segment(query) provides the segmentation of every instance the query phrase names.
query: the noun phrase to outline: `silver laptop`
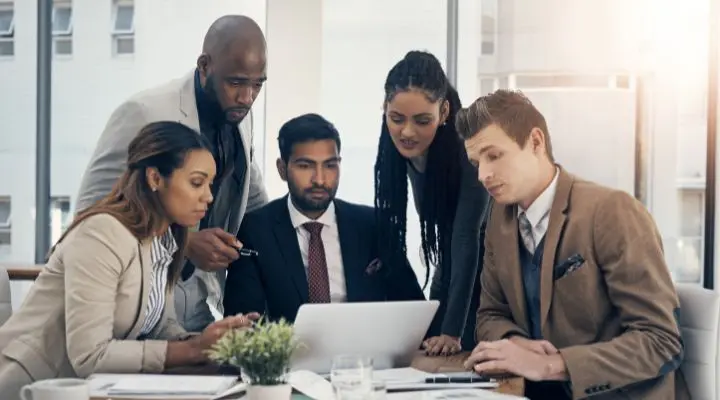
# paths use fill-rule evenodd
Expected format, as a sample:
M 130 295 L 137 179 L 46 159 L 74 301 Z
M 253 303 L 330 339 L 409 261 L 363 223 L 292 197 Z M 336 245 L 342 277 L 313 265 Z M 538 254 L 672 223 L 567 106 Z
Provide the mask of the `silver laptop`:
M 291 363 L 291 370 L 309 370 L 319 374 L 326 374 L 330 372 L 333 358 L 337 355 L 349 354 L 373 357 L 374 369 L 381 369 L 407 367 L 418 353 L 422 341 L 439 306 L 439 300 L 411 301 L 354 303 L 305 304 L 300 307 L 294 325 L 294 336 L 302 345 L 293 356 Z

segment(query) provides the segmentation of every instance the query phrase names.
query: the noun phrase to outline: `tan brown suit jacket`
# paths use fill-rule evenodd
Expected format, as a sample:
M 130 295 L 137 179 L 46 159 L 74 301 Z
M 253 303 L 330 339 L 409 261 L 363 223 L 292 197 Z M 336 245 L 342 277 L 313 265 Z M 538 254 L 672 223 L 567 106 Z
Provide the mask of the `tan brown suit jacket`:
M 569 372 L 572 398 L 652 399 L 656 400 L 690 398 L 678 368 L 684 353 L 677 320 L 679 301 L 664 258 L 660 236 L 652 218 L 644 206 L 626 193 L 581 180 L 560 168 L 556 192 L 551 208 L 541 267 L 540 298 L 540 319 L 543 338 L 559 349 Z M 528 319 L 519 254 L 517 207 L 493 204 L 487 228 L 484 267 L 481 277 L 482 291 L 477 323 L 478 340 L 486 341 L 497 340 L 514 335 L 529 337 Z M 583 260 L 574 271 L 562 276 L 562 262 L 579 254 Z
M 105 213 L 88 218 L 76 227 L 57 247 L 46 266 L 35 282 L 21 307 L 0 329 L 0 393 L 12 393 L 20 385 L 34 381 L 58 377 L 86 377 L 93 373 L 159 373 L 163 371 L 168 340 L 184 338 L 188 336 L 175 319 L 172 295 L 166 297 L 166 308 L 161 320 L 149 336 L 150 340 L 136 340 L 145 319 L 151 284 L 150 240 L 141 243 L 117 220 Z

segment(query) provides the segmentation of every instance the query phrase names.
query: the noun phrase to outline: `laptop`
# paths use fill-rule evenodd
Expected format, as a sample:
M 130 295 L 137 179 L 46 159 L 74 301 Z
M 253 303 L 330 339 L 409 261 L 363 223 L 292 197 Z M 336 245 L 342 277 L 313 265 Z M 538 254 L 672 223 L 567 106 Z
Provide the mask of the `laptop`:
M 333 358 L 338 355 L 356 355 L 372 357 L 374 370 L 408 367 L 416 355 L 439 305 L 439 300 L 429 301 L 396 301 L 388 302 L 304 304 L 300 307 L 294 323 L 294 337 L 302 344 L 293 355 L 290 366 L 291 370 L 308 370 L 320 374 L 330 374 Z

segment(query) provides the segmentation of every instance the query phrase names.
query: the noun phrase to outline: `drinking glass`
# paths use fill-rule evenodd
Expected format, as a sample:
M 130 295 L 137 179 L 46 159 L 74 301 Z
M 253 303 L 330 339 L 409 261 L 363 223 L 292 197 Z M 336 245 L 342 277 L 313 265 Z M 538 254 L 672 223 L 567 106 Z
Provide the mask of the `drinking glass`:
M 331 373 L 331 382 L 336 400 L 366 400 L 371 399 L 373 384 L 373 358 L 355 355 L 340 355 L 333 358 Z

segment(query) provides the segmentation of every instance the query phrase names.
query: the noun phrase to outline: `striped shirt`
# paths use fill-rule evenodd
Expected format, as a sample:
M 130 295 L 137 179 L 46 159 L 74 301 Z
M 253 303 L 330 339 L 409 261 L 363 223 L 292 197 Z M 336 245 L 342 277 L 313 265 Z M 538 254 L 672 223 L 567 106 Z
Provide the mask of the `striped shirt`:
M 169 228 L 166 233 L 161 236 L 153 238 L 151 250 L 151 262 L 152 266 L 151 277 L 151 289 L 147 307 L 146 317 L 140 332 L 141 336 L 149 334 L 156 326 L 160 320 L 164 310 L 166 298 L 165 294 L 168 282 L 168 269 L 173 259 L 174 252 L 177 252 L 178 248 L 171 230 Z

